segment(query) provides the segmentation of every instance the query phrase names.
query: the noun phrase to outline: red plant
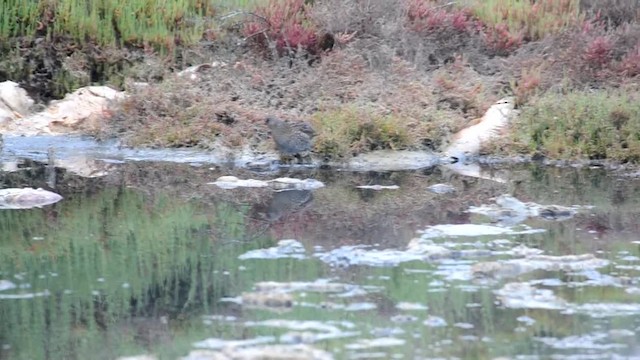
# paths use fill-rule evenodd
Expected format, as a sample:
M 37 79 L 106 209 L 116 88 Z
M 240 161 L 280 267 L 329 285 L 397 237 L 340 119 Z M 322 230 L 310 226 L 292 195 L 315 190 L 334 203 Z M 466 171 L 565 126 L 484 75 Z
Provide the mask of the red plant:
M 511 52 L 520 46 L 524 36 L 522 31 L 515 33 L 511 32 L 506 24 L 500 24 L 493 26 L 487 26 L 475 18 L 469 9 L 462 9 L 454 8 L 448 11 L 440 7 L 434 7 L 432 2 L 421 0 L 407 0 L 407 15 L 411 29 L 418 32 L 440 32 L 452 29 L 457 32 L 469 34 L 481 33 L 484 37 L 487 46 L 496 53 L 505 55 Z M 509 13 L 504 13 L 503 16 L 507 17 Z
M 291 48 L 295 49 L 299 46 L 306 49 L 310 49 L 316 42 L 316 33 L 306 28 L 301 24 L 297 23 L 293 23 L 283 28 L 276 38 L 276 45 L 278 49 Z
M 537 91 L 541 83 L 541 74 L 543 70 L 542 66 L 537 68 L 523 69 L 521 76 L 514 89 L 513 90 L 516 97 L 519 101 L 524 101 Z
M 603 36 L 598 36 L 592 41 L 588 44 L 583 56 L 586 62 L 591 66 L 598 68 L 602 67 L 610 62 L 612 57 L 613 44 L 611 40 L 607 37 Z
M 468 11 L 456 9 L 448 11 L 439 7 L 435 7 L 425 0 L 408 0 L 407 5 L 407 16 L 411 27 L 414 31 L 421 32 L 427 32 L 440 31 L 452 28 L 458 31 L 462 32 L 473 31 L 475 23 Z
M 640 41 L 633 49 L 623 56 L 623 58 L 616 65 L 616 69 L 621 75 L 629 77 L 634 77 L 640 75 Z
M 317 33 L 310 19 L 307 8 L 304 0 L 271 0 L 264 6 L 256 7 L 254 19 L 252 21 L 245 23 L 243 31 L 244 36 L 253 40 L 254 44 L 262 47 L 266 47 L 265 38 L 274 43 L 279 54 L 283 54 L 289 51 L 295 51 L 299 47 L 313 53 L 317 42 Z
M 458 10 L 452 14 L 451 21 L 454 28 L 459 31 L 463 32 L 471 30 L 473 28 L 474 22 L 471 17 L 470 13 L 466 10 Z
M 512 33 L 506 24 L 502 23 L 494 26 L 485 28 L 484 35 L 485 41 L 488 46 L 497 53 L 501 55 L 506 55 L 518 48 L 522 43 L 524 35 L 521 31 L 517 33 Z

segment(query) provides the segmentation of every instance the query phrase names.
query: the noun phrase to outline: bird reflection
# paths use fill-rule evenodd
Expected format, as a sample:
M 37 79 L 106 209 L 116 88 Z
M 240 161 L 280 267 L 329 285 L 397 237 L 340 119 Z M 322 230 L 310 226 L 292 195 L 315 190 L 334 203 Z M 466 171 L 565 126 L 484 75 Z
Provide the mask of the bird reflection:
M 313 198 L 312 190 L 288 190 L 284 191 L 275 192 L 267 204 L 257 209 L 257 216 L 272 223 L 277 221 L 301 210 L 308 206 L 312 202 Z

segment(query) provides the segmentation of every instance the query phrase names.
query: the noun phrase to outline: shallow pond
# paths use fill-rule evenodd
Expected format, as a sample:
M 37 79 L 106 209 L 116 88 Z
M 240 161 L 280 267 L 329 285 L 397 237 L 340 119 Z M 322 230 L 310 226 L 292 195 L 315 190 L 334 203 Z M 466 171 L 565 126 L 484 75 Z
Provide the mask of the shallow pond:
M 0 210 L 0 359 L 107 359 L 146 354 L 145 358 L 232 359 L 424 359 L 439 358 L 600 359 L 640 357 L 638 330 L 640 326 L 640 209 L 640 181 L 598 169 L 544 168 L 531 165 L 506 169 L 487 169 L 488 174 L 498 174 L 505 183 L 462 176 L 440 167 L 414 172 L 360 173 L 313 170 L 285 170 L 265 174 L 216 166 L 155 162 L 113 161 L 100 176 L 88 178 L 61 168 L 48 168 L 36 157 L 0 174 L 1 187 L 45 187 L 61 194 L 64 200 L 41 209 Z M 224 175 L 265 180 L 282 176 L 319 179 L 326 186 L 317 190 L 275 191 L 269 188 L 223 189 L 210 183 Z M 492 208 L 504 193 L 517 198 L 515 207 Z M 454 187 L 453 193 L 438 193 L 435 183 Z

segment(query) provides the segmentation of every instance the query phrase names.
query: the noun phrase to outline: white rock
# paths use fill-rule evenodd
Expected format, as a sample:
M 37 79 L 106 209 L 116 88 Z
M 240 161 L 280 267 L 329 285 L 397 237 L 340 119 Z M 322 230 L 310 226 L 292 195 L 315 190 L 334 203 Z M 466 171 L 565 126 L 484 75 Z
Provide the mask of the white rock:
M 0 279 L 0 291 L 9 290 L 13 289 L 17 287 L 14 283 L 8 280 L 6 280 Z
M 0 209 L 26 209 L 45 206 L 58 202 L 63 198 L 60 195 L 43 189 L 23 188 L 9 188 L 0 190 Z
M 221 176 L 214 182 L 209 183 L 224 189 L 232 189 L 240 187 L 270 187 L 276 190 L 311 190 L 324 187 L 323 183 L 314 179 L 304 179 L 304 180 L 292 178 L 279 178 L 267 181 L 252 179 L 242 179 L 232 176 Z
M 95 127 L 100 120 L 106 116 L 105 112 L 111 101 L 121 100 L 126 96 L 124 93 L 105 86 L 90 86 L 81 88 L 66 96 L 63 100 L 52 101 L 47 108 L 43 111 L 24 118 L 14 117 L 13 121 L 0 123 L 0 131 L 6 134 L 15 135 L 39 135 L 48 134 L 59 135 L 79 132 L 83 128 Z
M 28 115 L 29 109 L 35 102 L 28 96 L 27 92 L 16 83 L 12 81 L 5 81 L 0 83 L 0 109 L 15 116 L 13 113 L 17 113 L 18 117 Z M 0 118 L 2 114 L 0 111 Z
M 277 190 L 311 190 L 318 189 L 324 187 L 323 183 L 317 180 L 313 179 L 304 179 L 304 180 L 292 178 L 278 178 L 272 180 L 268 182 L 271 187 Z
M 399 189 L 399 186 L 395 185 L 391 185 L 387 186 L 381 185 L 375 184 L 377 185 L 364 185 L 356 186 L 356 188 L 363 189 L 367 189 L 379 191 L 382 190 L 394 190 Z
M 202 64 L 191 66 L 177 73 L 177 76 L 180 77 L 187 75 L 190 80 L 197 80 L 198 76 L 197 74 L 209 69 L 216 68 L 226 67 L 227 64 L 223 62 L 213 61 L 215 62 Z
M 232 189 L 240 187 L 267 187 L 268 183 L 264 181 L 260 180 L 250 179 L 240 179 L 236 177 L 232 176 L 221 176 L 215 181 L 207 184 L 212 184 L 217 186 L 223 189 Z
M 130 356 L 120 357 L 115 360 L 157 360 L 158 358 L 154 355 L 149 354 L 145 354 L 143 355 Z

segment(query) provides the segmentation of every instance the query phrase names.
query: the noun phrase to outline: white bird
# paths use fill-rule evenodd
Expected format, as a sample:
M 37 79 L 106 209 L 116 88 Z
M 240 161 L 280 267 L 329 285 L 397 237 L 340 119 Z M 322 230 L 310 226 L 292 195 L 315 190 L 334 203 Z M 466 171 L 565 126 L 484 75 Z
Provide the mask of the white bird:
M 446 156 L 459 160 L 479 154 L 482 145 L 492 139 L 497 138 L 500 134 L 509 124 L 514 116 L 515 99 L 512 97 L 507 97 L 498 101 L 492 105 L 478 123 L 463 129 L 454 135 L 451 143 L 444 152 Z

